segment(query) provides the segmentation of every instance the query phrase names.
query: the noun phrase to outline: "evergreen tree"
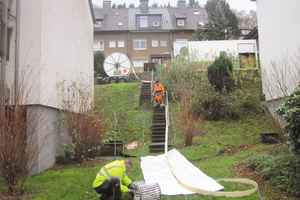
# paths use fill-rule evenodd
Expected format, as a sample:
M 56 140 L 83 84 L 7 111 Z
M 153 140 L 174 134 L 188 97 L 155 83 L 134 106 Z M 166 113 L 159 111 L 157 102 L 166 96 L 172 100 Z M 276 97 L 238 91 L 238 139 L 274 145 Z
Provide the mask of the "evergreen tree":
M 229 92 L 233 89 L 234 85 L 234 81 L 231 77 L 231 74 L 233 70 L 232 65 L 232 63 L 225 54 L 225 52 L 221 52 L 219 57 L 216 59 L 212 65 L 208 66 L 207 71 L 207 73 L 208 79 L 211 85 L 215 87 L 216 90 L 222 93 L 223 89 L 224 89 L 228 92 Z
M 217 3 L 215 10 L 211 12 L 211 13 L 209 16 L 208 23 L 205 24 L 204 31 L 204 38 L 208 40 L 224 40 L 230 38 L 232 33 L 228 24 L 229 24 L 229 20 L 226 19 L 225 14 L 222 8 L 220 3 Z
M 106 75 L 106 74 L 103 67 L 103 63 L 105 59 L 105 56 L 103 52 L 99 51 L 94 54 L 94 66 L 95 76 L 98 77 L 96 76 L 105 77 Z
M 129 8 L 134 8 L 134 3 L 131 3 L 129 6 Z
M 189 2 L 188 6 L 191 7 L 199 7 L 199 2 L 196 0 L 189 0 Z
M 220 3 L 226 18 L 228 21 L 228 25 L 232 34 L 230 35 L 234 38 L 238 38 L 240 34 L 240 31 L 238 27 L 238 20 L 235 14 L 230 8 L 229 4 L 225 1 L 227 0 L 207 0 L 205 7 L 206 10 L 209 16 L 214 11 L 215 11 L 217 4 Z
M 158 7 L 158 3 L 157 3 L 154 1 L 151 6 L 152 7 L 157 8 Z
M 204 30 L 203 25 L 202 25 L 198 23 L 197 25 L 197 29 L 196 29 L 194 34 L 193 35 L 194 40 L 196 41 L 200 41 L 204 40 Z

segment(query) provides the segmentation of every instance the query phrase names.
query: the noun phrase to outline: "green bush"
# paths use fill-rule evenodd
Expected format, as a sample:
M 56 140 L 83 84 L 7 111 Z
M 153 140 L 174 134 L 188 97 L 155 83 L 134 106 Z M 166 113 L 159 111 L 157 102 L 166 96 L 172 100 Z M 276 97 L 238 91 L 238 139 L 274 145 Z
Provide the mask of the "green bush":
M 300 190 L 299 192 L 300 184 L 300 160 L 299 156 L 293 153 L 285 153 L 277 155 L 270 155 L 266 153 L 262 153 L 247 158 L 245 160 L 248 164 L 247 166 L 253 169 L 258 168 L 260 171 L 261 177 L 265 179 L 270 181 L 271 183 L 293 195 L 300 197 Z
M 180 90 L 188 90 L 193 91 L 194 95 L 190 103 L 192 104 L 193 110 L 198 116 L 202 116 L 205 112 L 205 120 L 212 120 L 229 119 L 236 120 L 249 115 L 249 113 L 259 113 L 263 110 L 260 108 L 263 95 L 261 88 L 261 83 L 260 70 L 256 69 L 242 70 L 239 71 L 235 70 L 233 72 L 232 67 L 228 68 L 224 66 L 231 66 L 231 62 L 225 55 L 221 55 L 216 63 L 225 63 L 222 68 L 222 73 L 224 77 L 224 85 L 217 90 L 215 90 L 213 85 L 209 81 L 208 71 L 203 69 L 200 64 L 188 62 L 187 60 L 173 60 L 165 65 L 157 66 L 157 77 L 164 86 L 165 90 L 168 91 L 169 96 L 169 100 L 176 100 L 180 101 Z M 169 74 L 166 66 L 172 66 L 173 70 Z
M 71 164 L 73 161 L 72 155 L 71 155 L 70 151 L 65 151 L 65 153 L 55 157 L 55 163 L 58 164 L 62 165 L 67 164 Z
M 230 91 L 232 90 L 234 86 L 234 82 L 231 76 L 232 72 L 232 63 L 229 58 L 228 59 L 224 53 L 221 53 L 220 57 L 217 58 L 212 65 L 208 66 L 207 71 L 208 79 L 211 84 L 211 85 L 215 87 L 217 91 L 222 92 L 222 91 L 224 87 L 226 91 Z
M 294 152 L 298 154 L 300 154 L 300 84 L 293 93 L 277 108 L 275 112 L 285 119 L 285 124 L 283 127 L 287 136 L 289 139 L 289 145 Z
M 105 77 L 107 76 L 105 72 L 103 67 L 103 63 L 105 59 L 105 56 L 103 52 L 99 51 L 94 54 L 94 65 L 95 77 L 99 76 L 100 77 Z

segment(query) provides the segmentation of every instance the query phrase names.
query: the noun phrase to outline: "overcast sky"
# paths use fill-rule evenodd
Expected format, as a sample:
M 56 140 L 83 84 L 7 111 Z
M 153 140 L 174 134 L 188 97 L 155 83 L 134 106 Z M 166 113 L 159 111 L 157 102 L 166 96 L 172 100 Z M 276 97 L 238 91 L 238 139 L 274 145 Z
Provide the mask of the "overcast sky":
M 246 10 L 246 12 L 249 12 L 252 8 L 252 10 L 256 10 L 256 3 L 251 1 L 252 0 L 227 0 L 230 6 L 230 8 L 233 8 L 239 11 L 242 10 Z M 171 6 L 175 6 L 177 7 L 178 0 L 149 0 L 149 5 L 150 7 L 153 3 L 154 2 L 158 3 L 159 7 L 161 5 L 168 5 L 169 1 L 171 5 Z M 111 0 L 112 4 L 115 3 L 116 5 L 121 4 L 122 4 L 125 2 L 127 7 L 132 3 L 134 3 L 135 8 L 136 7 L 140 6 L 139 5 L 140 0 Z M 92 0 L 93 4 L 94 4 L 98 5 L 102 7 L 103 3 L 103 0 Z M 206 4 L 207 0 L 198 0 L 199 4 L 202 5 Z M 190 0 L 186 0 L 187 5 L 189 1 Z

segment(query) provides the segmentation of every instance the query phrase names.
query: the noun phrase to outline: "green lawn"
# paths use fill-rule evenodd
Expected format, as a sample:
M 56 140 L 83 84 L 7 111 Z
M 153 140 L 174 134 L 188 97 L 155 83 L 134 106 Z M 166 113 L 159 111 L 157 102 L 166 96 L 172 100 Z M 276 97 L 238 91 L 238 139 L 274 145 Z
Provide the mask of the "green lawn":
M 249 116 L 243 120 L 233 121 L 205 121 L 196 134 L 193 141 L 193 145 L 188 147 L 184 147 L 184 139 L 180 132 L 176 129 L 176 134 L 171 127 L 170 140 L 174 147 L 193 164 L 210 177 L 227 178 L 252 178 L 240 172 L 237 165 L 243 162 L 243 159 L 252 154 L 263 151 L 267 151 L 274 148 L 261 144 L 259 133 L 272 130 L 272 125 L 268 122 L 267 117 L 263 114 Z M 124 149 L 124 153 L 138 157 L 132 159 L 135 168 L 127 174 L 134 181 L 138 181 L 143 180 L 142 171 L 140 165 L 140 157 L 159 154 L 149 153 L 149 149 L 152 119 L 151 117 L 152 111 L 139 108 L 138 103 L 140 83 L 127 83 L 120 84 L 95 86 L 96 100 L 98 106 L 104 106 L 107 116 L 111 119 L 111 123 L 114 124 L 113 115 L 103 98 L 109 99 L 111 105 L 115 104 L 118 121 L 118 126 L 120 131 L 117 132 L 117 139 L 121 139 L 127 142 L 137 140 L 140 142 L 147 142 L 146 146 L 136 148 L 128 151 Z M 25 194 L 22 199 L 32 199 L 36 200 L 41 199 L 97 199 L 100 197 L 92 190 L 92 184 L 95 177 L 100 168 L 111 161 L 91 160 L 83 164 L 69 165 L 66 166 L 56 165 L 39 175 L 29 177 L 25 184 Z M 292 198 L 280 192 L 266 181 L 260 181 L 260 194 L 263 199 L 281 199 L 284 195 L 288 200 Z M 180 200 L 205 199 L 230 199 L 223 197 L 217 197 L 197 195 L 189 195 L 185 196 L 161 196 L 165 200 L 176 199 Z M 241 184 L 221 182 L 226 191 L 246 190 L 253 187 Z M 257 192 L 249 196 L 235 199 L 259 199 Z M 107 136 L 107 139 L 112 139 L 114 133 L 114 126 Z M 0 182 L 0 193 L 7 190 L 4 184 Z M 123 199 L 129 199 L 128 193 Z M 177 105 L 172 105 L 171 108 L 175 109 Z

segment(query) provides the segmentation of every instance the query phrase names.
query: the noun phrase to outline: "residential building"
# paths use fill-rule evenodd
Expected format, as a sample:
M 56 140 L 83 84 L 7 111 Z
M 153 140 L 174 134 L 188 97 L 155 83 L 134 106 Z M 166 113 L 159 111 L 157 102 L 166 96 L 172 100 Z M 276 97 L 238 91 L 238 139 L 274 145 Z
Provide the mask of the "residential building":
M 179 0 L 177 8 L 159 7 L 149 7 L 148 0 L 140 0 L 140 8 L 127 8 L 111 9 L 111 1 L 107 1 L 103 1 L 103 9 L 94 9 L 95 13 L 96 23 L 94 27 L 94 51 L 103 51 L 106 56 L 114 52 L 119 52 L 123 53 L 129 57 L 131 64 L 137 72 L 143 71 L 144 63 L 157 62 L 162 64 L 165 59 L 170 59 L 173 51 L 173 42 L 178 41 L 185 42 L 193 40 L 193 35 L 197 27 L 197 24 L 203 24 L 207 22 L 208 15 L 204 8 L 188 8 L 185 1 Z
M 55 156 L 61 155 L 60 142 L 66 139 L 61 135 L 62 131 L 54 122 L 59 119 L 62 100 L 57 89 L 57 83 L 62 81 L 72 80 L 76 81 L 77 75 L 82 74 L 82 79 L 88 84 L 93 85 L 93 28 L 95 21 L 91 0 L 83 0 L 79 1 L 69 0 L 25 0 L 0 0 L 1 20 L 1 82 L 8 88 L 17 95 L 19 91 L 18 85 L 22 83 L 23 73 L 31 76 L 25 86 L 30 88 L 23 89 L 31 92 L 28 97 L 28 101 L 24 103 L 27 107 L 26 117 L 30 118 L 31 111 L 43 107 L 44 112 L 42 118 L 47 119 L 46 122 L 37 122 L 41 128 L 37 131 L 36 138 L 42 137 L 49 132 L 53 132 L 46 144 L 38 156 L 38 164 L 30 174 L 37 174 L 52 166 L 55 162 Z M 93 94 L 93 87 L 89 87 L 91 94 Z M 13 105 L 16 102 L 8 102 Z
M 242 39 L 252 31 L 252 28 L 241 27 L 239 28 L 240 30 L 240 35 L 239 39 Z
M 300 22 L 299 24 L 300 15 L 299 11 L 300 5 L 300 0 L 294 0 L 284 1 L 280 0 L 250 0 L 256 2 L 258 27 L 259 31 L 258 34 L 260 59 L 263 82 L 263 91 L 266 97 L 267 103 L 271 112 L 272 113 L 285 96 L 289 96 L 299 84 L 300 64 L 299 58 L 300 54 Z

